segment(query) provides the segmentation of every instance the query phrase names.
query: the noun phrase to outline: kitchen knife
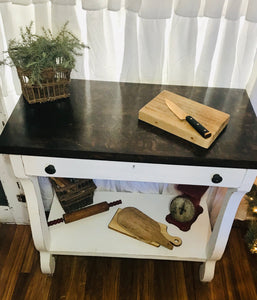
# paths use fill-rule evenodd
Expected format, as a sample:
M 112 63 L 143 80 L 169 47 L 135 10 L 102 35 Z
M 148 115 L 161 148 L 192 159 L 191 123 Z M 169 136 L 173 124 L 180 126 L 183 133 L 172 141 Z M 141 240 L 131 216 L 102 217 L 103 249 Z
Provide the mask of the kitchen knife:
M 205 139 L 210 137 L 211 135 L 211 134 L 207 129 L 191 116 L 186 114 L 187 113 L 170 100 L 165 99 L 165 102 L 169 109 L 181 120 L 186 120 L 201 136 L 205 138 Z

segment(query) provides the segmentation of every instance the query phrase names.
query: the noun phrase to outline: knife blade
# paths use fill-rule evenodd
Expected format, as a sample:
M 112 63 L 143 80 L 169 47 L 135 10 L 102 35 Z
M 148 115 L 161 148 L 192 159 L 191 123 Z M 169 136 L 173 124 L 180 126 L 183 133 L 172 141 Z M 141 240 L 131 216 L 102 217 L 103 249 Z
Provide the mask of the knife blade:
M 195 119 L 191 116 L 189 115 L 183 110 L 173 102 L 171 100 L 165 99 L 165 102 L 169 109 L 181 120 L 185 120 L 205 139 L 210 137 L 211 135 L 211 133 L 202 125 Z

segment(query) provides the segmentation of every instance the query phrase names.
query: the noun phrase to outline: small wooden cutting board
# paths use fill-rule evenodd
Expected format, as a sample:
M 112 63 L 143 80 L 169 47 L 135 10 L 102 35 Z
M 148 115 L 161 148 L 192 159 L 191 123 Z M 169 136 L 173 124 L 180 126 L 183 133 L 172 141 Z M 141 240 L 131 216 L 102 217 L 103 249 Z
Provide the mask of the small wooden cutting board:
M 229 122 L 230 115 L 224 112 L 215 109 L 171 92 L 164 90 L 142 108 L 140 110 L 138 116 L 139 120 L 143 121 L 184 139 L 205 148 L 209 148 L 210 146 Z M 171 100 L 188 114 L 194 118 L 210 131 L 212 135 L 206 139 L 201 136 L 187 121 L 179 119 L 168 107 L 165 102 L 166 99 Z
M 108 226 L 109 228 L 114 230 L 131 237 L 139 240 L 146 243 L 156 247 L 159 247 L 160 245 L 159 243 L 152 241 L 148 241 L 141 239 L 135 235 L 134 235 L 119 225 L 117 220 L 119 213 L 123 210 L 119 208 L 116 212 Z M 160 226 L 161 232 L 164 237 L 169 240 L 171 240 L 175 237 L 170 236 L 167 232 L 167 226 L 164 224 L 158 222 L 158 223 Z

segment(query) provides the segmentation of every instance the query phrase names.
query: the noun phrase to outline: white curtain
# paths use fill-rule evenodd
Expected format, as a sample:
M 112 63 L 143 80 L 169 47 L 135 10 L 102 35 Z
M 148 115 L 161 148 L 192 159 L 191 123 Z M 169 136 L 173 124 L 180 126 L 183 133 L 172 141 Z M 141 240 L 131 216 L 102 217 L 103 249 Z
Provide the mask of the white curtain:
M 257 0 L 220 0 L 216 1 L 210 0 L 178 0 L 174 1 L 170 0 L 160 1 L 153 0 L 115 1 L 94 1 L 84 0 L 81 5 L 86 11 L 86 20 L 88 35 L 88 41 L 93 50 L 89 52 L 89 74 L 92 79 L 112 80 L 138 82 L 160 83 L 201 86 L 226 87 L 247 89 L 257 113 L 257 70 L 256 66 L 257 28 Z
M 29 24 L 33 19 L 35 27 L 35 31 L 39 32 L 43 26 L 56 30 L 67 21 L 71 30 L 84 42 L 90 46 L 90 50 L 85 50 L 83 58 L 78 56 L 76 70 L 72 74 L 73 78 L 119 81 L 172 84 L 185 85 L 239 88 L 247 89 L 253 103 L 257 107 L 257 73 L 256 69 L 257 29 L 257 0 L 164 0 L 160 1 L 154 0 L 46 0 L 0 0 L 0 44 L 1 50 L 6 50 L 9 38 L 19 37 L 19 28 Z M 7 67 L 1 67 L 0 74 L 1 91 L 9 102 L 15 104 L 15 96 L 20 94 L 20 86 L 15 69 L 11 70 Z M 12 107 L 6 110 L 11 111 Z

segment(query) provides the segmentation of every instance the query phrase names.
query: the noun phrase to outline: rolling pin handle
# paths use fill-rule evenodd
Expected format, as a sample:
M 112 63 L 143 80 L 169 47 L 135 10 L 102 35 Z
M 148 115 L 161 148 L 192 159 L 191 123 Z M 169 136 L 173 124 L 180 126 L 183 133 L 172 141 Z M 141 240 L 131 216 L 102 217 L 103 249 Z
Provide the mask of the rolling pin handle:
M 51 221 L 48 221 L 48 226 L 50 226 L 58 224 L 62 222 L 64 222 L 63 218 L 59 218 Z
M 112 207 L 120 204 L 123 202 L 121 200 L 117 200 L 109 203 L 109 207 Z

